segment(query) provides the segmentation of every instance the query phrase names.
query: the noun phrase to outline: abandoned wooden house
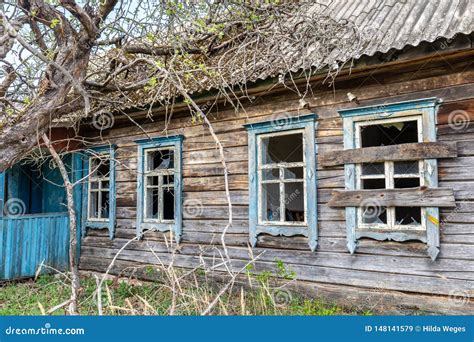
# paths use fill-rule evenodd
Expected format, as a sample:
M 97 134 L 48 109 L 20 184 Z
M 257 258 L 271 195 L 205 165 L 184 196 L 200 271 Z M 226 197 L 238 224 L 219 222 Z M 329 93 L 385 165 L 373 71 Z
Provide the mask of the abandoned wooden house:
M 273 270 L 278 259 L 294 271 L 303 290 L 337 301 L 384 305 L 389 311 L 417 309 L 425 312 L 472 314 L 474 310 L 474 3 L 470 0 L 436 1 L 331 2 L 326 11 L 337 20 L 353 20 L 362 31 L 375 33 L 375 38 L 338 73 L 328 88 L 327 76 L 338 54 L 330 55 L 318 72 L 298 78 L 311 57 L 299 56 L 306 61 L 295 62 L 293 84 L 305 91 L 309 83 L 311 90 L 303 98 L 276 75 L 254 75 L 248 78 L 241 110 L 215 98 L 212 88 L 196 91 L 193 98 L 200 106 L 214 106 L 208 115 L 215 133 L 224 147 L 233 217 L 224 239 L 234 269 L 239 270 L 256 255 L 255 271 Z M 221 237 L 229 219 L 224 173 L 219 152 L 207 126 L 191 118 L 187 104 L 176 102 L 171 120 L 163 108 L 155 106 L 150 120 L 146 94 L 125 104 L 110 117 L 114 124 L 99 132 L 90 119 L 82 121 L 81 135 L 95 144 L 89 157 L 75 151 L 67 160 L 76 181 L 92 170 L 91 176 L 75 189 L 77 210 L 80 216 L 80 270 L 104 272 L 121 247 L 138 235 L 118 256 L 111 273 L 126 274 L 160 262 L 170 263 L 170 243 L 176 250 L 172 260 L 177 267 L 192 268 L 204 262 L 211 267 L 222 254 Z M 63 205 L 66 200 L 59 175 L 52 165 L 43 165 L 42 177 L 28 164 L 20 163 L 1 175 L 0 197 L 6 202 L 0 228 L 1 279 L 33 276 L 40 262 L 60 269 L 67 265 L 68 218 Z M 21 199 L 23 215 L 15 215 L 15 199 Z M 67 128 L 53 128 L 58 137 L 67 134 Z

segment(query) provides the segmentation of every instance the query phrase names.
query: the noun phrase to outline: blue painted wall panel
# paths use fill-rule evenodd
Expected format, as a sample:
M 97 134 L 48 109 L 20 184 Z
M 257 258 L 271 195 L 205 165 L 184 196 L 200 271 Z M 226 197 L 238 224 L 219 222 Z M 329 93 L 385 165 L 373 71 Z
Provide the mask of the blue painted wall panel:
M 39 266 L 43 263 L 55 269 L 62 270 L 67 269 L 69 259 L 68 250 L 69 236 L 68 217 L 66 213 L 59 214 L 29 215 L 18 217 L 6 217 L 0 218 L 0 256 L 2 259 L 0 263 L 0 280 L 23 278 L 34 276 Z M 43 273 L 51 272 L 51 269 L 44 268 Z

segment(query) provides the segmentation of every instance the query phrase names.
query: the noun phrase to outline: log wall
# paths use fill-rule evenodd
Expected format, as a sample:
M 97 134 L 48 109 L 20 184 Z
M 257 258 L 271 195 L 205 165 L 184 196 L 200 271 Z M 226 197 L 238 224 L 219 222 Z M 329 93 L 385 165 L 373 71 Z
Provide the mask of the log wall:
M 334 189 L 344 190 L 343 167 L 317 168 L 318 220 L 319 242 L 316 252 L 310 252 L 305 237 L 276 237 L 259 235 L 258 247 L 252 250 L 253 255 L 260 255 L 256 266 L 257 270 L 274 270 L 277 258 L 293 269 L 308 291 L 343 301 L 363 301 L 370 297 L 390 312 L 412 308 L 418 308 L 426 312 L 459 313 L 474 313 L 474 67 L 466 57 L 446 63 L 429 61 L 423 64 L 376 70 L 369 74 L 348 76 L 335 86 L 335 90 L 321 85 L 321 81 L 314 81 L 312 95 L 306 98 L 311 109 L 298 110 L 299 98 L 289 91 L 261 92 L 253 102 L 240 111 L 224 107 L 216 109 L 212 118 L 213 127 L 224 146 L 230 175 L 230 188 L 234 213 L 234 223 L 225 237 L 235 269 L 243 266 L 249 258 L 248 229 L 247 133 L 242 124 L 269 120 L 284 115 L 299 115 L 314 112 L 319 116 L 316 132 L 317 153 L 343 149 L 342 118 L 337 114 L 338 109 L 356 106 L 348 101 L 346 93 L 350 91 L 358 97 L 361 106 L 387 103 L 436 96 L 444 100 L 438 114 L 438 140 L 458 142 L 458 157 L 439 161 L 439 186 L 454 189 L 456 207 L 441 210 L 441 251 L 437 261 L 431 261 L 426 252 L 426 245 L 418 242 L 382 242 L 366 239 L 361 241 L 355 255 L 350 255 L 346 248 L 345 213 L 343 208 L 330 208 L 327 204 Z M 221 234 L 227 219 L 227 207 L 224 189 L 223 171 L 215 145 L 206 127 L 193 123 L 187 113 L 175 115 L 168 123 L 167 134 L 184 134 L 183 159 L 184 193 L 185 203 L 201 203 L 196 213 L 185 209 L 182 241 L 175 262 L 176 266 L 193 267 L 200 262 L 200 253 L 209 266 L 214 262 Z M 102 133 L 103 139 L 117 145 L 117 227 L 114 240 L 109 240 L 106 231 L 90 231 L 82 241 L 80 266 L 82 270 L 103 272 L 122 245 L 135 236 L 137 146 L 133 140 L 146 137 L 141 129 L 129 123 L 118 121 L 113 128 Z M 157 262 L 156 256 L 166 263 L 169 258 L 162 233 L 150 233 L 141 241 L 132 243 L 119 257 L 113 272 L 118 273 L 128 267 L 138 267 Z M 165 127 L 165 120 L 156 116 L 153 123 L 148 120 L 139 121 L 150 136 L 161 136 Z M 460 109 L 470 117 L 471 123 L 455 125 L 449 123 L 450 113 Z M 465 298 L 467 302 L 461 304 L 452 297 L 458 295 Z M 86 130 L 85 134 L 92 136 L 98 132 Z

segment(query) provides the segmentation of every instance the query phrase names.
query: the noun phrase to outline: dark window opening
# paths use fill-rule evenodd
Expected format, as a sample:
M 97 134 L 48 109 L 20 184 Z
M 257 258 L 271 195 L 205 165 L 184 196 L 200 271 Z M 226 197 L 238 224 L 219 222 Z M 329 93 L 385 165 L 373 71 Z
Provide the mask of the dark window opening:
M 412 188 L 419 187 L 420 185 L 420 178 L 395 178 L 394 181 L 394 188 Z
M 395 216 L 396 224 L 399 225 L 420 225 L 421 223 L 421 208 L 417 207 L 396 207 L 395 210 Z
M 305 222 L 304 203 L 304 186 L 303 182 L 292 182 L 290 183 L 285 183 L 285 221 L 292 222 Z
M 365 189 L 385 189 L 385 179 L 363 179 L 362 182 L 362 188 Z
M 102 192 L 101 201 L 101 209 L 100 217 L 103 218 L 108 218 L 109 216 L 109 193 L 107 190 L 106 192 Z
M 174 218 L 174 189 L 172 188 L 166 189 L 168 188 L 164 188 L 163 191 L 163 219 L 166 220 L 173 220 Z
M 302 133 L 297 133 L 293 134 L 280 135 L 262 138 L 262 163 L 264 164 L 281 163 L 303 162 L 303 137 Z
M 100 158 L 101 157 L 95 157 L 90 159 L 91 166 L 90 167 L 91 173 L 92 171 L 91 177 L 107 177 L 109 176 L 110 168 L 110 161 L 108 158 L 104 157 Z
M 293 168 L 285 168 L 284 171 L 284 178 L 287 179 L 303 179 L 303 167 L 295 167 Z
M 366 126 L 361 126 L 361 147 L 383 146 L 408 143 L 414 143 L 418 142 L 418 127 L 417 122 L 415 119 L 414 121 L 398 122 L 383 124 L 370 125 Z

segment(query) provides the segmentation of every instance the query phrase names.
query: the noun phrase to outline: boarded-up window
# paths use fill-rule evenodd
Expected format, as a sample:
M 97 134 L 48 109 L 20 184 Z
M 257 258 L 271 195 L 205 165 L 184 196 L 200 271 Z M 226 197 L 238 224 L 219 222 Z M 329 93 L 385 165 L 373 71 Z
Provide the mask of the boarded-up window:
M 410 101 L 344 109 L 338 111 L 343 119 L 344 135 L 344 150 L 336 153 L 323 153 L 319 157 L 322 166 L 329 167 L 344 165 L 345 190 L 335 190 L 329 203 L 333 207 L 345 207 L 347 239 L 347 246 L 351 254 L 355 252 L 360 238 L 401 241 L 417 240 L 426 243 L 428 253 L 433 260 L 438 256 L 440 243 L 439 207 L 455 207 L 454 189 L 438 187 L 437 159 L 457 157 L 457 146 L 453 142 L 436 142 L 436 118 L 439 99 L 427 98 Z
M 424 184 L 421 171 L 424 162 L 420 161 L 390 161 L 374 163 L 362 163 L 357 166 L 357 185 L 359 189 L 399 189 L 419 187 Z M 374 121 L 370 120 L 356 123 L 356 148 L 393 145 L 422 142 L 423 141 L 421 116 L 394 118 Z M 374 229 L 408 229 L 419 230 L 424 229 L 422 218 L 424 214 L 423 209 L 419 207 L 386 207 L 377 205 L 372 200 L 368 205 L 358 209 L 358 227 Z

